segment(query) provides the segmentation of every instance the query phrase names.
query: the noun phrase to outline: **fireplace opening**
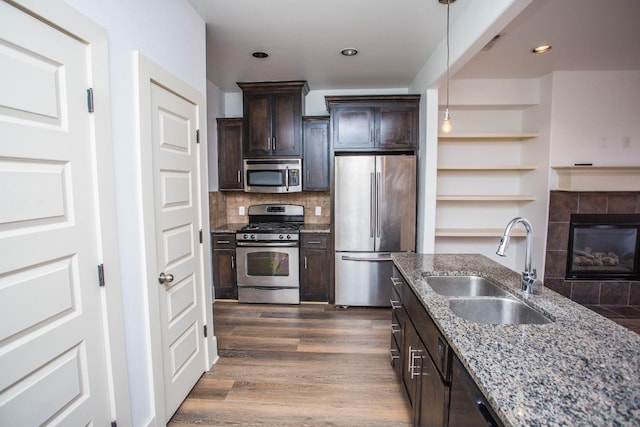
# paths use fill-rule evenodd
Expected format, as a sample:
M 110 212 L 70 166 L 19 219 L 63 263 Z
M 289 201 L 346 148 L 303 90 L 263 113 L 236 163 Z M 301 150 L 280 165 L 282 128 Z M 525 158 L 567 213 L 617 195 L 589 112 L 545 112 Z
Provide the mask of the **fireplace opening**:
M 569 280 L 640 280 L 640 214 L 572 214 L 570 222 L 566 276 Z

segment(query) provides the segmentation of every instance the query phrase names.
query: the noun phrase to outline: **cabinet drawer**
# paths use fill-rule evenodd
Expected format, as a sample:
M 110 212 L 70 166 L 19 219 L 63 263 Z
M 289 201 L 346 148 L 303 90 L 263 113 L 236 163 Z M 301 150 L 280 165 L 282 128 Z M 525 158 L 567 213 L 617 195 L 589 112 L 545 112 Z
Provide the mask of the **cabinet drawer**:
M 236 241 L 235 234 L 227 233 L 222 234 L 212 234 L 212 243 L 213 249 L 221 249 L 236 248 Z
M 406 311 L 406 315 L 413 323 L 428 352 L 444 379 L 447 380 L 450 378 L 450 350 L 446 341 L 440 333 L 437 327 L 411 288 L 405 283 L 403 287 L 403 303 Z
M 317 233 L 311 234 L 301 233 L 300 238 L 301 236 L 301 244 L 304 248 L 313 249 L 327 249 L 328 245 L 328 236 L 321 234 L 315 234 Z

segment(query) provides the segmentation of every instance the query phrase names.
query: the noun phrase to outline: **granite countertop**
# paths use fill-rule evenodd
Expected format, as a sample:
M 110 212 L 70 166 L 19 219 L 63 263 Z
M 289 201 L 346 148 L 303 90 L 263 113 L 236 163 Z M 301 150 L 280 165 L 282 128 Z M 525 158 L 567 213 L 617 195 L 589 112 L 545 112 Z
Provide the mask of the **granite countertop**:
M 211 233 L 213 234 L 228 233 L 235 233 L 241 228 L 246 225 L 248 224 L 244 223 L 229 223 L 211 229 Z
M 394 262 L 421 300 L 463 364 L 468 370 L 504 424 L 514 426 L 547 426 L 568 425 L 613 426 L 640 425 L 640 336 L 545 287 L 536 295 L 527 296 L 520 290 L 519 274 L 481 255 L 425 255 L 410 253 L 392 254 Z M 483 276 L 500 283 L 512 293 L 553 318 L 556 322 L 540 325 L 494 325 L 475 323 L 456 316 L 448 307 L 447 298 L 434 292 L 424 279 L 425 275 L 471 275 Z
M 331 231 L 330 224 L 306 224 L 306 222 L 299 232 L 304 233 L 330 233 Z M 211 233 L 215 234 L 226 233 L 235 233 L 239 229 L 246 225 L 246 223 L 228 223 L 211 229 Z
M 328 234 L 331 232 L 331 228 L 330 224 L 306 224 L 306 222 L 302 228 L 301 228 L 300 232 L 303 233 L 324 233 Z

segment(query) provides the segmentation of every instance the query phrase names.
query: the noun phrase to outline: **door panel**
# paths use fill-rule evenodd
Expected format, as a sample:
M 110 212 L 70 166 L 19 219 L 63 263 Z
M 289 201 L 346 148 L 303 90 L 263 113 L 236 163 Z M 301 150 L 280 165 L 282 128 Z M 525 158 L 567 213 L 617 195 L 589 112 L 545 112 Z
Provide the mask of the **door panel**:
M 154 186 L 158 271 L 173 276 L 173 281 L 153 285 L 160 287 L 160 308 L 165 390 L 166 420 L 171 417 L 206 368 L 203 331 L 203 304 L 199 287 L 203 286 L 199 254 L 199 198 L 193 177 L 198 175 L 198 155 L 195 141 L 197 118 L 197 107 L 179 96 L 157 85 L 152 83 L 151 92 Z
M 389 253 L 373 253 L 337 252 L 335 255 L 336 277 L 335 305 L 372 306 L 389 307 L 391 294 L 391 280 L 393 265 Z
M 374 251 L 374 222 L 375 216 L 372 196 L 374 184 L 375 156 L 335 156 L 335 251 Z
M 375 251 L 415 251 L 416 197 L 416 164 L 415 156 L 399 156 L 376 156 L 377 201 L 377 217 Z
M 86 107 L 86 92 L 90 79 L 88 69 L 90 49 L 75 38 L 7 4 L 0 1 L 0 170 L 0 349 L 0 425 L 39 425 L 47 423 L 66 425 L 107 425 L 111 422 L 106 341 L 101 292 L 97 279 L 99 231 L 96 219 L 95 165 L 91 120 Z

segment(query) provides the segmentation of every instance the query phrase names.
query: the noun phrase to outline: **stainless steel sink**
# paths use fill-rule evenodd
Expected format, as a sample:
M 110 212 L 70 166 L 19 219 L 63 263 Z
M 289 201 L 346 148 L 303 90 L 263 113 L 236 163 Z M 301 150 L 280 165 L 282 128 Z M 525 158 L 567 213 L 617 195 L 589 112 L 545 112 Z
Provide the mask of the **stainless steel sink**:
M 489 324 L 543 324 L 552 323 L 553 320 L 533 309 L 527 305 L 515 299 L 500 297 L 475 297 L 473 298 L 453 298 L 449 299 L 449 307 L 456 315 L 465 319 L 475 322 Z
M 428 285 L 437 293 L 444 296 L 502 296 L 507 295 L 507 292 L 497 285 L 489 280 L 485 278 L 477 276 L 427 276 L 426 279 Z

